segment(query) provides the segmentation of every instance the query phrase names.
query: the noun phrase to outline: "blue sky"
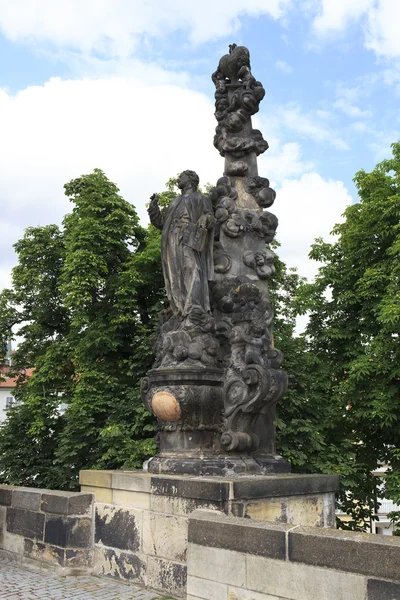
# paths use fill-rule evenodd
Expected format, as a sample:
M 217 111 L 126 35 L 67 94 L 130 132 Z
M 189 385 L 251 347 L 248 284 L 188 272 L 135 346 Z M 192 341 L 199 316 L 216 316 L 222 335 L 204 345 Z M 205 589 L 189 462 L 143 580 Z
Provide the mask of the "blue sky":
M 232 41 L 250 48 L 253 75 L 262 82 L 267 92 L 255 122 L 271 145 L 259 162 L 259 173 L 270 178 L 278 192 L 274 210 L 278 216 L 282 258 L 308 277 L 312 277 L 317 267 L 306 258 L 314 237 L 327 237 L 346 206 L 358 198 L 351 178 L 361 168 L 368 170 L 390 153 L 390 144 L 400 138 L 399 96 L 400 92 L 400 40 L 396 26 L 400 21 L 399 0 L 206 0 L 198 4 L 181 0 L 56 0 L 1 0 L 0 5 L 0 143 L 0 227 L 0 288 L 8 285 L 15 258 L 12 247 L 27 226 L 59 222 L 70 207 L 63 195 L 63 183 L 98 166 L 120 187 L 122 195 L 135 205 L 142 219 L 146 219 L 145 203 L 153 191 L 160 191 L 169 177 L 186 168 L 197 170 L 203 183 L 214 182 L 223 172 L 223 161 L 213 147 L 213 87 L 210 76 Z

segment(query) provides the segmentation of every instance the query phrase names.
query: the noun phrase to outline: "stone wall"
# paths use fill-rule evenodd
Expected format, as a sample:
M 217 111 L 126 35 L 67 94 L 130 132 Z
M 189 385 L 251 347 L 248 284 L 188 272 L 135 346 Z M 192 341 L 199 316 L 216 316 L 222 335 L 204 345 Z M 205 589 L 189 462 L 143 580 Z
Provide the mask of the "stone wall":
M 314 527 L 334 527 L 334 491 L 338 489 L 338 478 L 334 476 L 317 475 L 303 476 L 296 475 L 230 478 L 151 475 L 143 471 L 80 471 L 81 491 L 95 494 L 95 573 L 119 578 L 179 597 L 186 597 L 187 569 L 187 541 L 189 516 L 197 509 L 208 509 L 229 515 L 307 525 Z
M 232 518 L 212 511 L 196 511 L 189 517 L 187 566 L 188 570 L 187 600 L 400 600 L 400 539 L 383 536 L 265 522 L 258 522 L 240 518 Z
M 94 503 L 92 494 L 65 492 L 0 485 L 0 554 L 16 561 L 50 567 L 63 573 L 88 572 L 93 568 L 94 560 Z

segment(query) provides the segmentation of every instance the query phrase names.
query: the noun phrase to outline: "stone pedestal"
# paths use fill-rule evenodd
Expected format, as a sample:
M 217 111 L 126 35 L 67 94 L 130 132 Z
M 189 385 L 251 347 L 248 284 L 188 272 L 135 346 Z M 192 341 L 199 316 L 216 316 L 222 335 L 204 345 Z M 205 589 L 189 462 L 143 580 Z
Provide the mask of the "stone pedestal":
M 323 528 L 335 526 L 334 495 L 339 488 L 339 477 L 327 475 L 293 475 L 206 477 L 152 474 L 142 471 L 80 471 L 81 491 L 95 494 L 96 523 L 95 528 L 95 573 L 117 577 L 177 596 L 186 597 L 186 568 L 188 517 L 195 509 L 208 509 L 228 515 L 266 521 Z

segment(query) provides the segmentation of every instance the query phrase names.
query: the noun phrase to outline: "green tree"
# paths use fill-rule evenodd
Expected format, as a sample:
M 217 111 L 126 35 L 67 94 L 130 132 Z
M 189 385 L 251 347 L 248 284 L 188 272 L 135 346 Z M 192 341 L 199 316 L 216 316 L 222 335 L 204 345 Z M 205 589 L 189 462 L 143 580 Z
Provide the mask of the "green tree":
M 0 312 L 1 342 L 9 336 L 13 325 L 21 324 L 20 332 L 24 339 L 14 355 L 14 370 L 21 375 L 16 394 L 21 405 L 12 409 L 8 418 L 0 429 L 0 470 L 6 483 L 73 489 L 76 484 L 78 471 L 83 468 L 139 467 L 144 459 L 154 453 L 154 422 L 139 400 L 139 381 L 152 363 L 150 340 L 157 322 L 157 311 L 164 298 L 158 232 L 140 227 L 134 208 L 119 196 L 118 190 L 99 169 L 90 174 L 71 181 L 64 188 L 74 205 L 72 212 L 65 217 L 61 231 L 55 225 L 27 229 L 23 239 L 16 244 L 18 263 L 13 272 L 13 288 L 0 294 Z M 33 375 L 24 382 L 24 367 L 36 367 Z M 60 401 L 69 405 L 64 415 L 59 414 Z
M 400 143 L 394 143 L 392 158 L 379 163 L 372 172 L 359 171 L 354 178 L 359 194 L 359 202 L 346 208 L 344 222 L 336 225 L 333 232 L 338 238 L 331 245 L 318 239 L 311 249 L 310 257 L 322 263 L 314 283 L 304 284 L 300 293 L 304 309 L 311 312 L 306 338 L 310 352 L 329 372 L 321 393 L 320 402 L 331 406 L 332 418 L 330 439 L 337 448 L 344 452 L 348 449 L 349 471 L 342 483 L 346 493 L 341 497 L 343 507 L 353 518 L 352 527 L 362 527 L 375 510 L 376 496 L 383 494 L 400 503 L 400 346 L 399 342 L 400 320 Z M 388 472 L 383 483 L 371 474 L 381 464 L 388 465 Z

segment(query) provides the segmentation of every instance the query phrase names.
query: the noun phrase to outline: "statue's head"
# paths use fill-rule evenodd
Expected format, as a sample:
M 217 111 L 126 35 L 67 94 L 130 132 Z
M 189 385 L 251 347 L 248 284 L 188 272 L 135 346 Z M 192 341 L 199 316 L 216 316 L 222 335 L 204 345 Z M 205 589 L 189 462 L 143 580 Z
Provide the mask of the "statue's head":
M 179 175 L 177 184 L 180 189 L 184 189 L 190 185 L 195 192 L 198 188 L 199 182 L 199 178 L 197 174 L 193 171 L 189 170 L 185 170 Z

